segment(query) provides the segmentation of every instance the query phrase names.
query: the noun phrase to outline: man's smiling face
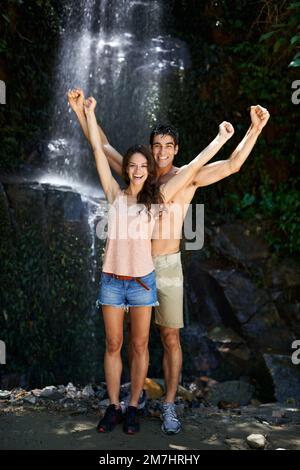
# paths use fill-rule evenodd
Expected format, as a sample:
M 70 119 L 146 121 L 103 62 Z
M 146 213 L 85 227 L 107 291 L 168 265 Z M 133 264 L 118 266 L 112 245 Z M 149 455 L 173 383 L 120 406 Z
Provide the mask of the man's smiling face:
M 165 168 L 169 166 L 171 167 L 173 163 L 174 158 L 178 151 L 178 145 L 176 145 L 173 137 L 167 134 L 165 135 L 154 135 L 153 142 L 151 148 L 152 153 L 158 167 L 161 168 Z

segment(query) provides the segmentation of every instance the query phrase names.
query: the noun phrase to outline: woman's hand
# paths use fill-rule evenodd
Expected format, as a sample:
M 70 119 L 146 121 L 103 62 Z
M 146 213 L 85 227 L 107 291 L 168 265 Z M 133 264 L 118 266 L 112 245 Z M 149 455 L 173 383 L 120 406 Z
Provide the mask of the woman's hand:
M 87 115 L 91 113 L 95 110 L 97 102 L 96 101 L 93 97 L 90 97 L 86 99 L 83 104 L 85 113 Z
M 234 133 L 234 129 L 231 123 L 227 122 L 228 121 L 223 121 L 219 126 L 219 136 L 220 136 L 226 141 L 230 139 L 233 135 Z
M 67 95 L 69 104 L 73 111 L 76 113 L 83 111 L 84 95 L 84 91 L 80 88 L 74 88 L 76 89 L 69 90 Z

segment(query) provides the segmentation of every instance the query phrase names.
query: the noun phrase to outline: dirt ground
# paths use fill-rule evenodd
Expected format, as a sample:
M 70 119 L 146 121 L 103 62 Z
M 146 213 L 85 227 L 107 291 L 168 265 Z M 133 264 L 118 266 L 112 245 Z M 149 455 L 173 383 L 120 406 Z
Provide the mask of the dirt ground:
M 215 450 L 219 449 L 228 450 L 249 449 L 245 439 L 249 434 L 256 433 L 263 434 L 267 440 L 267 449 L 283 448 L 289 450 L 300 450 L 300 427 L 299 410 L 289 422 L 276 424 L 268 422 L 261 415 L 260 410 L 251 409 L 244 412 L 205 410 L 191 410 L 182 417 L 183 429 L 181 433 L 173 436 L 165 436 L 160 429 L 160 420 L 156 417 L 141 417 L 141 431 L 133 437 L 123 433 L 121 424 L 109 434 L 100 434 L 96 432 L 95 428 L 99 418 L 98 412 L 77 415 L 64 412 L 57 412 L 45 410 L 8 407 L 0 410 L 0 450 L 32 449 L 111 450 L 173 450 Z

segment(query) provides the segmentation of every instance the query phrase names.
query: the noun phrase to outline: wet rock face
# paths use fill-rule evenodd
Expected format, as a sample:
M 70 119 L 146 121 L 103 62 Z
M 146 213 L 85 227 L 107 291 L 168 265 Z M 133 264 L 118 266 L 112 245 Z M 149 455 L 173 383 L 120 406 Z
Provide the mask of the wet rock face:
M 280 402 L 290 402 L 292 404 L 296 404 L 300 405 L 300 364 L 293 363 L 291 356 L 286 355 L 264 354 L 264 358 L 269 371 L 272 377 L 274 385 L 274 392 L 276 400 Z
M 242 224 L 225 224 L 219 227 L 211 228 L 209 232 L 210 242 L 214 249 L 219 252 L 224 258 L 240 264 L 246 267 L 258 267 L 270 256 L 270 252 L 267 243 L 261 238 L 254 235 L 246 225 Z
M 199 260 L 195 259 L 187 266 L 185 273 L 185 292 L 187 296 L 188 309 L 189 313 L 187 320 L 187 326 L 196 324 L 202 327 L 206 330 L 214 327 L 224 322 L 228 325 L 238 326 L 233 310 L 224 293 L 222 286 L 211 274 L 210 271 L 205 270 Z
M 293 339 L 293 335 L 285 323 L 280 317 L 276 306 L 267 290 L 256 286 L 249 276 L 239 271 L 233 269 L 229 271 L 219 270 L 210 271 L 223 288 L 225 295 L 229 302 L 237 318 L 242 333 L 251 340 L 251 343 L 260 349 L 265 350 L 272 347 L 272 350 L 280 350 L 287 349 Z
M 300 339 L 300 300 L 299 296 L 300 286 L 300 268 L 298 263 L 293 259 L 287 258 L 280 262 L 274 266 L 271 262 L 267 269 L 266 278 L 267 285 L 271 293 L 273 300 L 276 305 L 280 315 L 286 322 L 289 325 L 296 337 Z
M 205 335 L 200 333 L 197 327 L 191 327 L 191 326 L 184 329 L 181 334 L 183 351 L 184 357 L 189 359 L 184 361 L 183 367 L 184 375 L 189 376 L 196 376 L 200 374 L 208 374 L 216 370 L 221 360 L 221 356 L 213 342 Z
M 65 188 L 58 189 L 49 185 L 6 183 L 0 187 L 1 226 L 6 264 L 0 275 L 4 293 L 3 315 L 0 319 L 1 332 L 16 331 L 13 355 L 20 359 L 24 372 L 19 375 L 9 371 L 1 378 L 1 387 L 5 390 L 18 386 L 40 386 L 41 372 L 50 370 L 59 382 L 74 375 L 82 382 L 94 377 L 103 377 L 102 358 L 104 347 L 104 332 L 94 305 L 98 290 L 97 275 L 100 271 L 102 242 L 95 238 L 92 252 L 93 240 L 87 205 L 80 194 Z M 242 224 L 230 224 L 212 228 L 207 224 L 208 237 L 203 251 L 183 253 L 185 281 L 185 328 L 181 330 L 182 346 L 184 355 L 183 378 L 188 379 L 205 375 L 220 381 L 234 381 L 243 376 L 251 377 L 257 388 L 274 390 L 278 400 L 298 391 L 298 376 L 291 371 L 289 375 L 284 371 L 289 370 L 279 356 L 291 357 L 291 344 L 300 334 L 299 292 L 300 288 L 300 270 L 296 260 L 282 260 L 276 263 L 272 260 L 264 241 Z M 159 332 L 152 330 L 150 345 L 150 375 L 162 377 L 162 349 Z M 37 352 L 30 349 L 35 343 L 42 349 Z M 48 390 L 54 397 L 57 391 Z M 87 388 L 84 394 L 92 393 Z M 270 399 L 271 393 L 263 399 Z M 25 343 L 29 346 L 24 350 Z
M 102 344 L 98 313 L 95 307 L 98 290 L 98 271 L 101 260 L 101 249 L 103 242 L 94 236 L 89 221 L 89 206 L 92 202 L 69 188 L 61 188 L 35 183 L 16 183 L 10 182 L 3 185 L 0 192 L 0 206 L 3 231 L 1 231 L 1 257 L 4 261 L 0 274 L 2 287 L 1 298 L 3 313 L 0 318 L 1 339 L 6 343 L 9 367 L 1 371 L 0 381 L 3 388 L 17 386 L 40 386 L 52 380 L 62 381 L 69 375 L 80 380 L 86 381 L 99 373 L 98 355 Z M 15 369 L 23 371 L 16 378 L 13 373 Z M 92 220 L 96 225 L 97 219 Z
M 253 396 L 254 391 L 254 387 L 250 384 L 246 382 L 242 381 L 225 381 L 227 382 L 218 383 L 212 386 L 209 393 L 207 398 L 210 403 L 217 406 L 220 402 L 235 403 L 239 406 L 248 404 Z
M 190 252 L 184 258 L 186 309 L 186 326 L 182 333 L 186 354 L 190 353 L 188 363 L 183 365 L 184 371 L 205 373 L 219 380 L 238 379 L 242 374 L 251 377 L 264 388 L 269 390 L 270 400 L 273 387 L 277 388 L 277 377 L 284 365 L 279 361 L 276 367 L 277 375 L 270 366 L 270 357 L 266 363 L 268 355 L 292 355 L 291 345 L 299 333 L 299 283 L 299 267 L 296 261 L 285 260 L 278 262 L 273 261 L 264 240 L 258 235 L 247 229 L 244 224 L 227 224 L 220 227 L 207 227 L 208 243 L 202 252 Z M 278 398 L 287 398 L 287 392 L 290 384 L 294 394 L 298 392 L 299 379 L 294 374 L 294 386 L 286 373 L 282 373 L 284 393 L 277 392 Z
M 292 259 L 286 259 L 277 266 L 276 270 L 271 270 L 270 274 L 271 276 L 271 285 L 275 287 L 283 288 L 300 287 L 300 268 L 298 264 Z

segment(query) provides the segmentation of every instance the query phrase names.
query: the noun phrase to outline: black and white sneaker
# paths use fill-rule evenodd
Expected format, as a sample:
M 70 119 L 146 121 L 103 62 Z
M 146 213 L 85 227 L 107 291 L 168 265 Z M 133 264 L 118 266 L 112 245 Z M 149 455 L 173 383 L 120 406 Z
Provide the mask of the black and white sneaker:
M 99 422 L 97 426 L 97 428 L 98 432 L 102 432 L 103 433 L 107 432 L 111 432 L 117 424 L 121 423 L 123 417 L 121 408 L 116 408 L 115 404 L 110 404 L 106 409 L 105 413 L 103 417 Z
M 138 407 L 128 406 L 124 419 L 123 430 L 128 434 L 132 434 L 130 435 L 137 433 L 140 429 L 138 413 Z

